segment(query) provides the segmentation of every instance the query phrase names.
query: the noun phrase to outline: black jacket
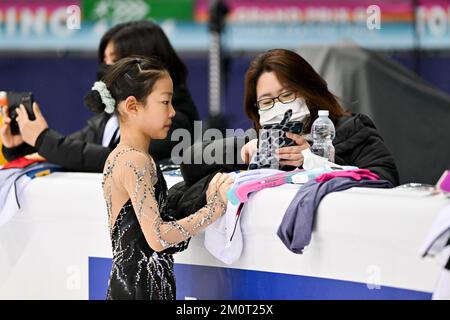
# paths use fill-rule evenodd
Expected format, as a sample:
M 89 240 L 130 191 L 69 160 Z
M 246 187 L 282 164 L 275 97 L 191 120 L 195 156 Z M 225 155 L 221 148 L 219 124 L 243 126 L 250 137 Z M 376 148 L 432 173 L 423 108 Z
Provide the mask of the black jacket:
M 244 170 L 249 166 L 240 159 L 240 149 L 235 147 L 242 146 L 249 141 L 249 137 L 244 136 L 240 137 L 231 137 L 213 141 L 205 141 L 196 143 L 186 151 L 190 156 L 191 164 L 184 163 L 180 165 L 184 181 L 178 183 L 171 187 L 168 192 L 168 205 L 169 215 L 177 219 L 181 219 L 195 212 L 203 207 L 206 203 L 206 192 L 210 181 L 217 172 L 231 172 L 237 170 Z M 217 150 L 234 150 L 233 158 L 231 163 L 221 164 L 204 164 L 203 151 L 207 146 L 212 147 L 218 146 Z
M 369 169 L 379 175 L 381 179 L 388 180 L 396 187 L 399 183 L 399 174 L 393 157 L 385 145 L 383 139 L 377 131 L 375 125 L 368 116 L 360 114 L 354 114 L 349 117 L 341 117 L 336 124 L 336 136 L 333 142 L 335 149 L 335 163 L 342 165 L 353 165 L 360 168 Z
M 111 115 L 106 113 L 101 113 L 89 119 L 86 127 L 72 134 L 65 136 L 52 129 L 47 129 L 42 132 L 37 139 L 35 149 L 27 144 L 23 144 L 15 148 L 7 148 L 3 146 L 3 153 L 6 159 L 10 161 L 21 156 L 32 153 L 37 152 L 42 156 L 52 163 L 60 165 L 72 171 L 89 172 L 102 172 L 106 160 L 112 149 L 108 147 L 103 147 L 102 142 L 105 126 Z M 169 140 L 172 131 L 178 128 L 186 128 L 193 137 L 194 121 L 199 119 L 198 113 L 193 101 L 188 90 L 184 87 L 174 87 L 174 94 L 172 103 L 176 111 L 176 114 L 172 122 L 172 127 L 167 139 L 161 140 L 152 140 L 149 152 L 158 160 L 170 158 L 172 149 L 178 142 Z
M 336 136 L 333 142 L 335 149 L 335 163 L 342 165 L 353 165 L 360 168 L 369 169 L 379 175 L 381 179 L 388 180 L 395 186 L 400 182 L 397 169 L 393 158 L 369 117 L 361 114 L 354 114 L 348 117 L 341 117 L 336 124 Z M 186 164 L 180 165 L 184 181 L 177 184 L 169 190 L 169 201 L 171 214 L 179 217 L 193 213 L 206 204 L 206 195 L 207 185 L 214 174 L 220 171 L 230 172 L 236 170 L 241 170 L 247 167 L 240 161 L 240 150 L 234 148 L 234 162 L 225 165 L 215 164 Z M 210 142 L 197 143 L 191 147 L 190 153 L 199 155 L 203 154 L 197 148 L 204 149 L 207 145 L 216 144 L 223 144 L 223 150 L 231 150 L 225 146 L 234 143 L 234 147 L 248 141 L 249 137 L 236 137 Z M 241 143 L 236 142 L 240 139 L 246 139 Z M 200 159 L 196 159 L 195 163 L 200 163 Z

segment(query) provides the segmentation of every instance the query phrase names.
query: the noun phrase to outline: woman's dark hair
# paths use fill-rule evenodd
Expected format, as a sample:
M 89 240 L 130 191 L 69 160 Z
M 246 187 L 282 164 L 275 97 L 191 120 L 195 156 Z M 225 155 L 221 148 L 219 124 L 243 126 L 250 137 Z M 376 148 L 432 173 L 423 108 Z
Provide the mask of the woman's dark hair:
M 141 56 L 132 56 L 120 60 L 112 65 L 105 76 L 103 80 L 111 95 L 116 100 L 115 113 L 119 115 L 117 108 L 118 103 L 133 95 L 139 102 L 145 103 L 146 97 L 152 92 L 155 82 L 165 75 L 169 75 L 167 70 L 164 66 L 158 59 Z M 84 98 L 85 105 L 92 111 L 98 113 L 103 112 L 106 106 L 102 101 L 100 94 L 97 90 L 91 90 Z
M 133 55 L 139 55 L 149 57 L 155 57 L 162 61 L 169 72 L 175 85 L 183 85 L 186 83 L 187 71 L 186 67 L 170 43 L 162 28 L 154 22 L 146 20 L 127 22 L 116 25 L 107 31 L 100 40 L 98 51 L 98 59 L 101 64 L 104 60 L 104 55 L 106 47 L 111 40 L 113 42 L 116 55 L 118 59 L 124 58 Z
M 305 125 L 304 132 L 309 132 L 313 121 L 318 117 L 318 110 L 329 110 L 331 120 L 335 123 L 340 116 L 344 116 L 348 114 L 339 103 L 337 98 L 328 89 L 326 81 L 316 72 L 308 62 L 295 52 L 284 49 L 272 49 L 258 56 L 252 61 L 246 74 L 245 81 L 244 106 L 246 115 L 253 121 L 256 129 L 260 129 L 258 109 L 256 105 L 257 99 L 256 88 L 258 79 L 265 72 L 274 72 L 281 83 L 291 89 L 295 91 L 304 98 L 310 112 L 310 117 Z

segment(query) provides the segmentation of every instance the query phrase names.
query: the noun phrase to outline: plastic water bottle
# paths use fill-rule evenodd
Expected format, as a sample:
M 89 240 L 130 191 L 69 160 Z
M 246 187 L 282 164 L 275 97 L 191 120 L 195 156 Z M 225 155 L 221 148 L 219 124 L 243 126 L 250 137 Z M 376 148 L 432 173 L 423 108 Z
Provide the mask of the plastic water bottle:
M 329 114 L 329 110 L 319 110 L 318 113 L 319 117 L 313 122 L 311 129 L 311 135 L 313 140 L 313 144 L 311 148 L 312 152 L 317 155 L 329 159 L 327 160 L 334 163 L 335 159 L 335 149 L 332 142 L 335 136 L 335 128 L 333 122 L 328 118 Z

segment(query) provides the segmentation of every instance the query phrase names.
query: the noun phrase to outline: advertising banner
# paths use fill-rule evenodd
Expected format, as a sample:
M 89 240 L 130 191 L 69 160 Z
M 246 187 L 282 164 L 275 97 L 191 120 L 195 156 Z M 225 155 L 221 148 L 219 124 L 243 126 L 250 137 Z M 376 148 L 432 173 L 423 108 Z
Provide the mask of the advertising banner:
M 226 0 L 230 9 L 224 34 L 224 44 L 229 50 L 246 51 L 264 50 L 269 48 L 280 47 L 295 49 L 302 46 L 329 44 L 344 41 L 353 42 L 370 49 L 450 49 L 450 2 L 442 0 L 420 0 L 415 8 L 410 0 L 383 1 L 363 0 L 319 0 L 315 1 L 297 0 Z M 16 1 L 0 1 L 0 50 L 95 50 L 101 35 L 114 24 L 125 21 L 144 19 L 153 19 L 163 27 L 175 47 L 179 50 L 206 51 L 209 45 L 208 16 L 210 0 L 127 0 L 32 1 L 28 0 Z

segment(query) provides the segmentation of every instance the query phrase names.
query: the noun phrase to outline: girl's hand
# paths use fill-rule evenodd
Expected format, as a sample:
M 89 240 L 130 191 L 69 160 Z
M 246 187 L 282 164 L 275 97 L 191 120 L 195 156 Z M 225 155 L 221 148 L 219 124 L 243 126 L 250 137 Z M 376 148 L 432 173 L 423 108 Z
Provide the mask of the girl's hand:
M 212 201 L 213 197 L 217 191 L 217 187 L 216 187 L 219 177 L 221 177 L 222 173 L 219 172 L 212 178 L 208 185 L 208 188 L 206 194 L 206 199 L 207 203 L 210 203 Z
M 217 183 L 217 187 L 219 192 L 219 195 L 224 203 L 226 204 L 228 200 L 227 193 L 229 189 L 230 189 L 234 182 L 234 178 L 232 175 L 228 174 L 223 174 L 219 179 Z
M 288 165 L 298 167 L 303 164 L 304 159 L 301 151 L 311 147 L 310 146 L 303 136 L 289 132 L 287 131 L 286 136 L 294 141 L 297 144 L 294 146 L 284 147 L 276 150 L 275 153 L 279 158 L 279 162 L 280 166 Z
M 229 189 L 232 185 L 234 181 L 234 179 L 231 175 L 222 173 L 217 173 L 212 179 L 210 182 L 206 193 L 207 203 L 211 202 L 215 194 L 218 193 L 218 194 L 223 202 L 226 203 L 227 201 L 227 196 L 226 194 Z

